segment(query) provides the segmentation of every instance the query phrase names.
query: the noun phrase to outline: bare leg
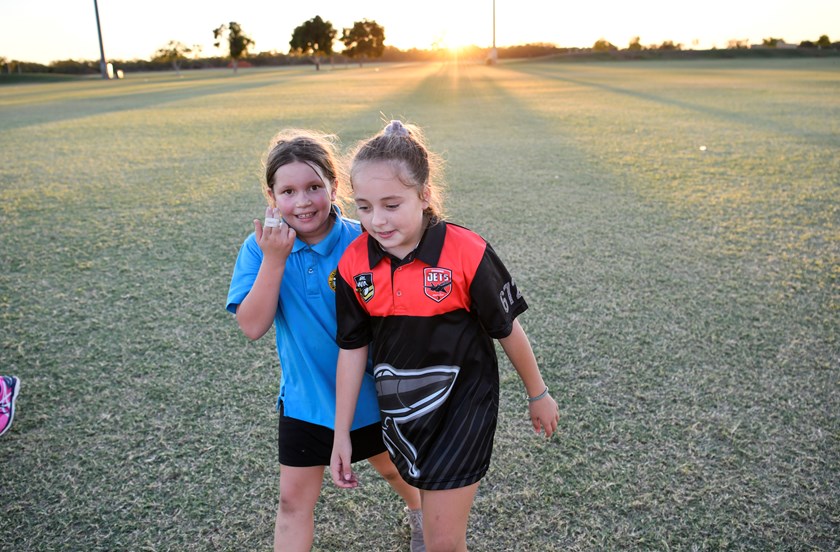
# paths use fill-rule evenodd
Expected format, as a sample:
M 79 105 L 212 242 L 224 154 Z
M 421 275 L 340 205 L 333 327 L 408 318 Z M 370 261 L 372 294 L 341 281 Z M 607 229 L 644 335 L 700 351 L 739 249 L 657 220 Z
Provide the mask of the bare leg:
M 428 552 L 466 552 L 466 533 L 469 514 L 479 483 L 465 487 L 442 491 L 421 491 L 423 518 L 424 538 Z
M 369 462 L 394 490 L 402 497 L 409 509 L 416 510 L 421 508 L 420 491 L 403 480 L 396 467 L 392 462 L 387 452 L 384 452 L 368 459 Z
M 281 465 L 279 486 L 280 490 L 280 495 L 275 525 L 274 540 L 274 552 L 308 552 L 312 546 L 314 531 L 314 510 L 321 488 L 324 472 L 324 466 L 304 467 L 293 467 Z

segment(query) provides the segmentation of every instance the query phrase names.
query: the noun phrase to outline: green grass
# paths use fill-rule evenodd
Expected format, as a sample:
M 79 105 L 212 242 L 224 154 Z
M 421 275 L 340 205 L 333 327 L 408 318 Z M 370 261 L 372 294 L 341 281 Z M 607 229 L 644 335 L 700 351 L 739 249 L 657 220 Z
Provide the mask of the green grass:
M 270 550 L 277 493 L 274 401 L 279 371 L 271 335 L 250 344 L 223 307 L 235 254 L 261 210 L 260 159 L 271 136 L 282 127 L 312 127 L 339 133 L 346 146 L 381 129 L 382 117 L 404 117 L 425 127 L 432 147 L 446 156 L 449 216 L 486 236 L 515 274 L 532 308 L 521 318 L 562 413 L 560 435 L 546 442 L 530 434 L 522 386 L 508 362 L 502 362 L 501 415 L 493 461 L 473 507 L 468 538 L 470 550 L 836 550 L 840 545 L 840 231 L 840 67 L 835 59 L 573 64 L 383 65 L 360 68 L 215 71 L 138 75 L 119 81 L 88 80 L 0 87 L 0 370 L 23 378 L 15 425 L 0 441 L 0 542 L 9 550 Z M 316 514 L 318 550 L 404 550 L 408 539 L 396 496 L 364 465 L 362 491 L 342 492 L 326 481 Z

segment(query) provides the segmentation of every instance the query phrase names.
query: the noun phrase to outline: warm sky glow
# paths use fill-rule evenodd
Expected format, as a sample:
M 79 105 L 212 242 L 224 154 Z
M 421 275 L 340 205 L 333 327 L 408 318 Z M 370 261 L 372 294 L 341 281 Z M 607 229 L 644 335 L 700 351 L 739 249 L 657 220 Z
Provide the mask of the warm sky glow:
M 427 0 L 407 3 L 390 0 L 333 0 L 317 2 L 268 2 L 264 0 L 142 0 L 98 0 L 105 53 L 109 59 L 149 59 L 156 49 L 173 40 L 202 47 L 203 56 L 222 54 L 212 46 L 212 30 L 223 23 L 236 20 L 256 43 L 254 51 L 287 51 L 292 29 L 318 14 L 340 31 L 361 19 L 373 19 L 386 29 L 386 44 L 401 48 L 468 45 L 491 46 L 493 0 Z M 764 37 L 782 38 L 791 43 L 817 39 L 826 33 L 832 41 L 840 41 L 840 0 L 708 0 L 689 3 L 670 0 L 603 0 L 599 2 L 570 2 L 559 0 L 496 0 L 496 44 L 502 46 L 546 41 L 563 47 L 589 47 L 601 37 L 624 49 L 633 36 L 640 36 L 642 45 L 658 44 L 668 39 L 689 48 L 725 47 L 731 38 L 759 44 Z M 99 50 L 93 0 L 0 0 L 0 57 L 44 63 L 61 59 L 99 59 Z

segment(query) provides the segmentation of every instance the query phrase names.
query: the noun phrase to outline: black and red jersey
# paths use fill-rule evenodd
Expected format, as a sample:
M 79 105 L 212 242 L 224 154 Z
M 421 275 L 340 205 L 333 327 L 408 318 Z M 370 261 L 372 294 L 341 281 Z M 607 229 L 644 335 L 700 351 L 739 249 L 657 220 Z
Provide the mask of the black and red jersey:
M 528 306 L 499 257 L 484 239 L 466 228 L 440 221 L 432 221 L 415 251 L 401 261 L 383 251 L 377 242 L 365 232 L 350 245 L 340 261 L 336 289 L 339 347 L 350 349 L 371 345 L 384 440 L 405 481 L 425 490 L 443 490 L 467 486 L 481 479 L 489 467 L 498 411 L 498 366 L 493 340 L 510 335 L 514 319 Z

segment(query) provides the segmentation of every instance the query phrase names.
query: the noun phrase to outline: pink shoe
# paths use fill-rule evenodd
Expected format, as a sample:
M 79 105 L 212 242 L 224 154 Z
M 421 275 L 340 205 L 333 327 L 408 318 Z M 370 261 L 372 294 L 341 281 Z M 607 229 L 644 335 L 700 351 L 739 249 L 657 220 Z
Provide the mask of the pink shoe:
M 3 435 L 11 426 L 14 416 L 14 412 L 15 400 L 20 388 L 20 380 L 14 376 L 0 376 L 0 435 Z

